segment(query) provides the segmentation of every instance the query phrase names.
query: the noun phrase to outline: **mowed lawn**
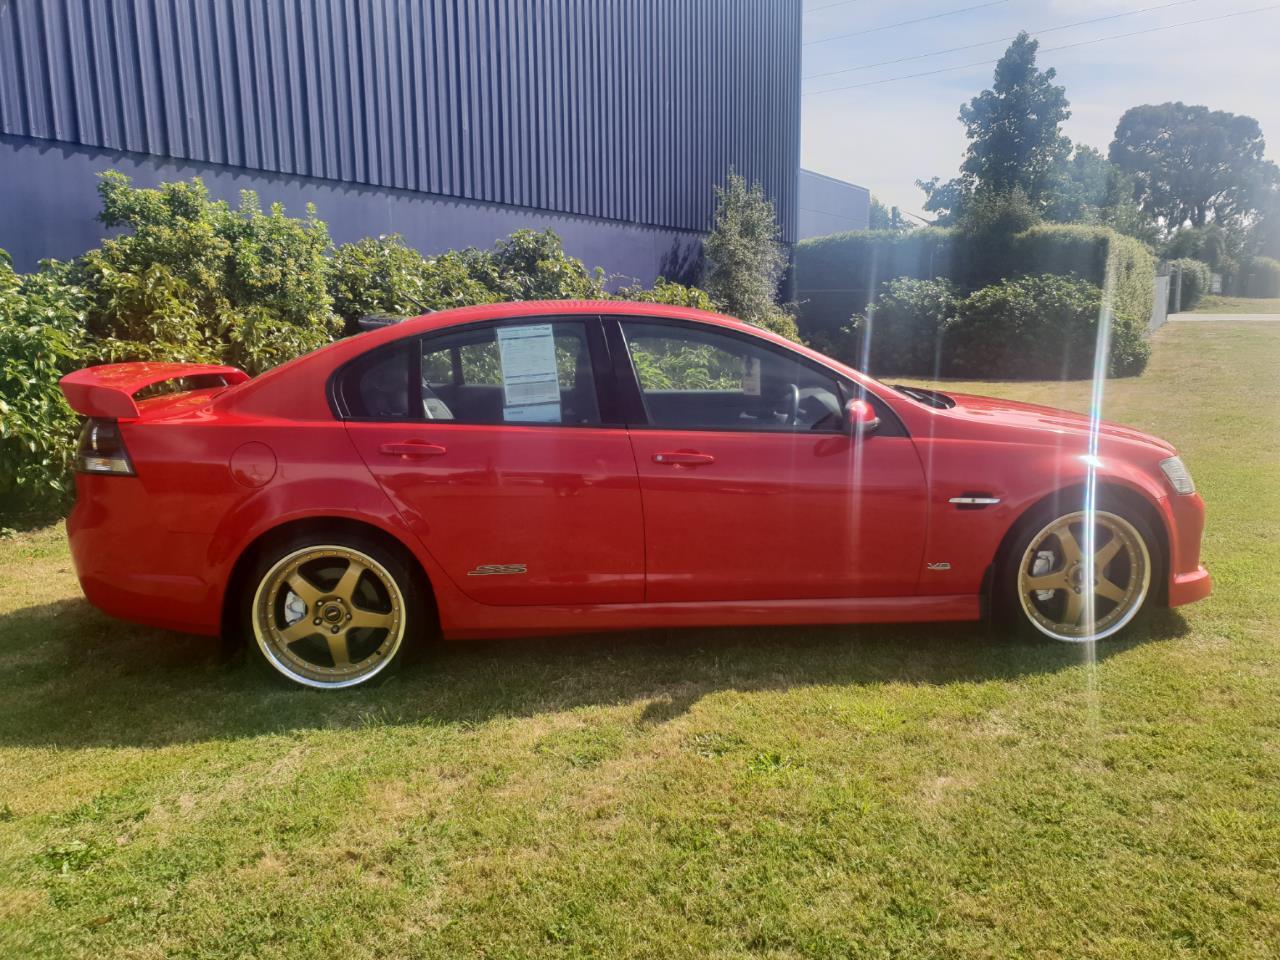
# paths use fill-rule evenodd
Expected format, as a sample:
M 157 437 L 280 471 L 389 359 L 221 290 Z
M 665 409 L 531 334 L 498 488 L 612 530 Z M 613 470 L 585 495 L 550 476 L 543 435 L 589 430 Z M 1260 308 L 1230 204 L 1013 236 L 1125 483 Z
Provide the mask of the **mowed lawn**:
M 1210 507 L 1204 555 L 1218 582 L 1211 601 L 1156 618 L 1144 635 L 1087 649 L 993 638 L 978 626 L 711 631 L 449 645 L 380 689 L 334 696 L 274 689 L 245 667 L 220 663 L 215 643 L 110 622 L 81 601 L 58 527 L 0 542 L 0 947 L 3 957 L 443 957 L 902 957 L 907 958 L 1266 957 L 1280 954 L 1280 323 L 1167 325 L 1145 377 L 1107 384 L 1106 415 L 1165 436 L 1180 446 Z M 1084 409 L 1088 383 L 964 385 L 970 389 Z

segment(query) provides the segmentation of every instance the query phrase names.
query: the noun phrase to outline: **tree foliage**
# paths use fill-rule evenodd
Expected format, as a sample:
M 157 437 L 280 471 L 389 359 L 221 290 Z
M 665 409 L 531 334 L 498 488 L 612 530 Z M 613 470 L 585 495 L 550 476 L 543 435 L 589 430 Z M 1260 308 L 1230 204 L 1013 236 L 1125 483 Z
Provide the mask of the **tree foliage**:
M 958 178 L 944 183 L 936 179 L 918 182 L 927 195 L 925 209 L 941 214 L 940 222 L 955 222 L 973 195 L 1004 196 L 1018 190 L 1038 207 L 1049 183 L 1052 170 L 1070 153 L 1071 143 L 1061 132 L 1061 123 L 1071 116 L 1065 88 L 1054 84 L 1055 69 L 1042 70 L 1035 65 L 1038 43 L 1024 31 L 1013 41 L 996 65 L 993 86 L 960 107 L 959 119 L 965 126 L 969 142 Z
M 1255 118 L 1178 102 L 1132 107 L 1121 117 L 1110 150 L 1110 160 L 1135 178 L 1136 198 L 1144 210 L 1173 230 L 1187 223 L 1200 228 L 1214 222 L 1230 227 L 1247 223 L 1266 201 L 1280 179 L 1276 164 L 1265 159 L 1265 140 Z
M 717 202 L 712 231 L 704 245 L 706 265 L 705 288 L 727 313 L 748 322 L 765 325 L 779 313 L 776 298 L 778 283 L 787 261 L 782 245 L 773 202 L 767 198 L 760 183 L 749 184 L 741 175 L 731 172 L 724 187 L 715 189 Z

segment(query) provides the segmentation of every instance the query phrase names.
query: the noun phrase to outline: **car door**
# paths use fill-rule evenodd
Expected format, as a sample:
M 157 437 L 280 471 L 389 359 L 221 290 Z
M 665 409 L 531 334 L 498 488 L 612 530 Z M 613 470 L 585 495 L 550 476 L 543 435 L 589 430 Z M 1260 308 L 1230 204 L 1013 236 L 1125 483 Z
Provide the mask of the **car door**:
M 617 375 L 625 390 L 644 511 L 648 601 L 720 601 L 902 596 L 915 593 L 922 561 L 926 508 L 923 470 L 911 439 L 884 402 L 869 396 L 882 415 L 879 431 L 857 439 L 845 428 L 843 408 L 856 389 L 816 363 L 745 331 L 702 323 L 622 317 L 610 323 L 610 341 L 623 364 Z
M 412 529 L 455 584 L 472 599 L 489 604 L 565 604 L 639 602 L 643 596 L 643 528 L 637 476 L 628 435 L 621 423 L 610 423 L 610 396 L 601 389 L 604 348 L 597 317 L 585 318 L 537 318 L 473 324 L 407 340 L 353 363 L 336 378 L 335 400 L 346 419 L 347 430 L 365 463 Z

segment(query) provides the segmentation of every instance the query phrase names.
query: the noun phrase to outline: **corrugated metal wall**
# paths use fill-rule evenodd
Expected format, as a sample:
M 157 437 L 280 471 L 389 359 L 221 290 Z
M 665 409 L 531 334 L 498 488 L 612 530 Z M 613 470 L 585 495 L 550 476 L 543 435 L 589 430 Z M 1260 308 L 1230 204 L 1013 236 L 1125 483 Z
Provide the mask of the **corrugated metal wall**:
M 796 178 L 799 155 L 800 0 L 0 0 L 0 132 L 10 134 L 684 229 L 708 230 L 713 206 L 711 187 L 732 167 L 763 184 L 777 202 L 786 240 L 794 240 Z

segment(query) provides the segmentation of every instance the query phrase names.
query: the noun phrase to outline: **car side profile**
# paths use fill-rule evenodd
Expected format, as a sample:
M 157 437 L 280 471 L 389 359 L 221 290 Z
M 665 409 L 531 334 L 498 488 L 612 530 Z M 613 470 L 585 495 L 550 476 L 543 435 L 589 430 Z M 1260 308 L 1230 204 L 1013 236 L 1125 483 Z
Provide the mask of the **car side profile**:
M 658 627 L 976 620 L 988 613 L 1011 627 L 1063 641 L 1090 641 L 1116 634 L 1151 604 L 1176 606 L 1206 597 L 1212 581 L 1198 559 L 1205 507 L 1171 445 L 1135 430 L 1045 407 L 883 384 L 819 353 L 734 319 L 685 308 L 609 301 L 499 304 L 431 314 L 345 339 L 251 379 L 235 368 L 192 364 L 120 364 L 79 370 L 61 381 L 70 406 L 87 418 L 78 455 L 77 501 L 66 525 L 77 572 L 88 601 L 112 616 L 174 630 L 241 637 L 273 673 L 302 686 L 342 689 L 387 675 L 410 645 L 438 632 L 451 639 Z

